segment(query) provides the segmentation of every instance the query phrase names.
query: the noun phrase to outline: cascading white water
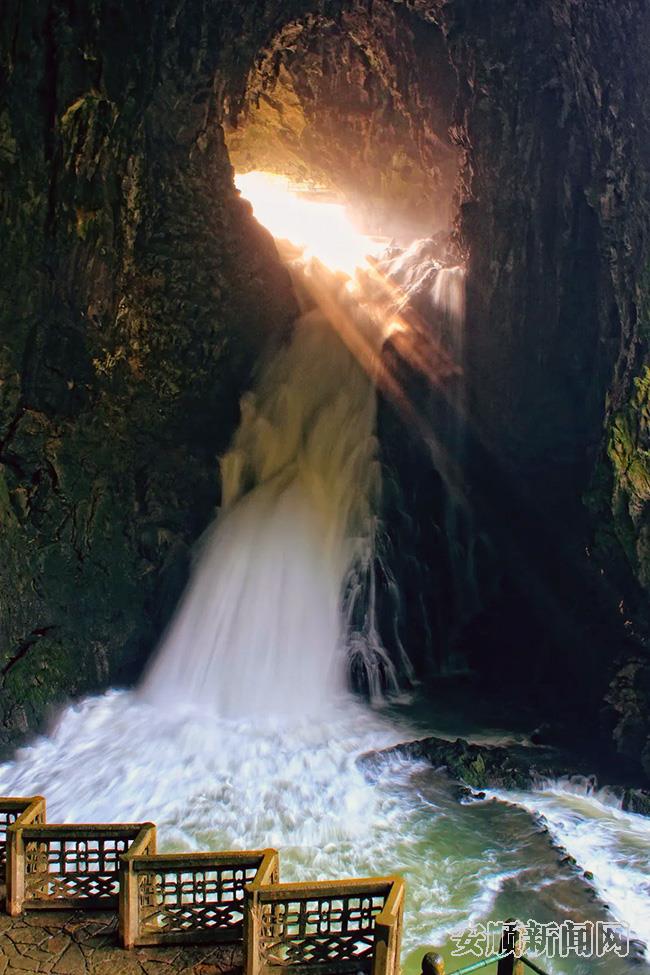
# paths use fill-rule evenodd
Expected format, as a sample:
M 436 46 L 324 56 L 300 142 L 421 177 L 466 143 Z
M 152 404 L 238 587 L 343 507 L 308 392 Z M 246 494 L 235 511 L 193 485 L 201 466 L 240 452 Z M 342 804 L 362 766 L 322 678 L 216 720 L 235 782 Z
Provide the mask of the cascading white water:
M 341 607 L 346 578 L 357 565 L 367 563 L 374 532 L 373 516 L 381 480 L 375 442 L 375 393 L 372 383 L 318 309 L 298 319 L 291 342 L 270 357 L 255 390 L 243 399 L 241 423 L 231 448 L 222 460 L 223 506 L 215 525 L 206 534 L 190 583 L 141 691 L 150 701 L 168 701 L 209 708 L 222 716 L 314 714 L 328 708 L 345 687 L 345 618 Z
M 457 323 L 463 323 L 465 314 L 465 270 L 460 266 L 442 267 L 435 278 L 432 290 L 432 299 L 435 306 L 441 308 L 450 319 Z M 464 343 L 463 329 L 458 329 L 457 344 L 455 349 L 457 360 L 462 361 L 463 355 L 462 350 Z
M 593 885 L 608 904 L 613 915 L 629 926 L 632 936 L 642 941 L 646 947 L 646 957 L 650 958 L 650 818 L 622 812 L 619 799 L 606 789 L 595 789 L 587 783 L 561 779 L 547 782 L 533 793 L 493 791 L 489 793 L 503 801 L 515 803 L 540 818 L 558 844 L 591 876 Z
M 0 794 L 46 794 L 51 821 L 156 820 L 162 849 L 221 849 L 273 845 L 281 848 L 284 880 L 400 873 L 408 880 L 404 941 L 406 973 L 419 973 L 422 947 L 443 945 L 450 931 L 463 932 L 469 923 L 518 914 L 543 920 L 607 918 L 603 905 L 593 903 L 578 876 L 558 865 L 556 853 L 520 808 L 491 801 L 459 805 L 452 785 L 428 768 L 394 758 L 373 781 L 366 778 L 356 762 L 360 754 L 422 733 L 390 712 L 373 711 L 344 693 L 346 641 L 363 661 L 369 653 L 381 658 L 374 627 L 371 583 L 378 475 L 374 436 L 375 395 L 371 381 L 318 312 L 298 320 L 292 341 L 269 358 L 254 392 L 244 399 L 240 428 L 222 464 L 223 504 L 219 518 L 203 539 L 190 587 L 140 692 L 111 692 L 67 707 L 49 733 L 0 767 Z M 523 793 L 500 795 L 502 800 L 545 815 L 550 830 L 594 876 L 594 885 L 639 937 L 649 938 L 650 893 L 644 879 L 650 859 L 650 823 L 575 797 Z M 428 280 L 434 302 L 451 319 L 459 315 L 460 274 L 438 269 Z M 640 964 L 608 958 L 589 962 L 589 972 L 616 975 L 649 970 Z M 430 274 L 415 249 L 401 264 L 413 284 Z M 552 973 L 585 975 L 581 959 L 555 959 L 543 965 Z M 447 959 L 453 969 L 475 958 Z M 334 211 L 336 236 L 341 233 L 340 211 Z

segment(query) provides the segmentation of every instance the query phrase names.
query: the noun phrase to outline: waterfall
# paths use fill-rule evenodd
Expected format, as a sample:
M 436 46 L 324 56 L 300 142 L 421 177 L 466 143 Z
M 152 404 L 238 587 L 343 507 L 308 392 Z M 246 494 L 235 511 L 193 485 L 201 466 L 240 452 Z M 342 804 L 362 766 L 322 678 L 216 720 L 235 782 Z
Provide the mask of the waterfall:
M 346 614 L 342 604 L 347 579 L 356 579 L 372 559 L 375 508 L 380 484 L 375 435 L 375 393 L 373 384 L 319 310 L 312 310 L 297 320 L 291 342 L 268 357 L 255 390 L 243 398 L 240 425 L 230 449 L 221 461 L 223 492 L 221 511 L 201 542 L 189 585 L 142 686 L 142 695 L 155 702 L 208 709 L 224 717 L 273 714 L 291 718 L 326 710 L 346 685 Z
M 464 321 L 465 311 L 465 272 L 463 267 L 459 266 L 441 267 L 435 277 L 431 292 L 434 305 L 444 311 L 448 318 L 456 323 L 458 327 L 455 331 L 456 343 L 454 350 L 460 360 L 462 358 L 463 336 L 462 325 Z
M 447 435 L 448 449 L 461 472 L 466 464 L 466 422 L 467 412 L 465 370 L 465 271 L 461 266 L 442 267 L 436 275 L 431 292 L 432 305 L 440 312 L 443 339 L 454 360 L 460 367 L 460 375 L 449 391 L 449 414 Z M 456 615 L 459 629 L 479 609 L 480 602 L 475 563 L 476 531 L 471 506 L 462 506 L 450 492 L 445 505 L 445 532 L 448 542 L 451 575 L 457 604 Z
M 650 821 L 613 807 L 610 795 L 592 795 L 589 784 L 545 782 L 543 792 L 485 792 L 485 801 L 458 802 L 457 787 L 422 763 L 393 754 L 369 777 L 362 755 L 440 730 L 429 699 L 422 710 L 370 709 L 345 691 L 347 666 L 364 669 L 369 694 L 396 684 L 375 623 L 375 565 L 382 552 L 378 519 L 380 482 L 375 436 L 375 377 L 382 378 L 381 348 L 386 339 L 428 380 L 439 399 L 435 429 L 407 411 L 424 439 L 443 430 L 445 449 L 463 452 L 464 277 L 461 268 L 445 267 L 436 259 L 436 241 L 418 241 L 406 251 L 393 247 L 377 273 L 361 275 L 358 287 L 306 264 L 298 271 L 297 290 L 311 297 L 312 310 L 298 318 L 290 341 L 266 355 L 254 390 L 243 398 L 240 426 L 222 463 L 222 507 L 199 545 L 190 584 L 139 691 L 111 691 L 66 706 L 47 733 L 0 766 L 0 794 L 46 794 L 51 822 L 156 821 L 161 850 L 230 850 L 274 846 L 281 849 L 283 881 L 403 873 L 408 883 L 403 961 L 405 972 L 419 972 L 423 946 L 436 946 L 476 925 L 518 914 L 524 903 L 527 918 L 599 921 L 610 917 L 603 902 L 645 942 L 650 943 Z M 456 552 L 453 570 L 471 572 L 472 525 L 450 498 L 444 529 Z M 617 975 L 640 970 L 641 953 L 630 959 L 592 959 L 588 971 Z M 558 852 L 524 811 L 530 812 L 590 877 L 591 891 L 577 872 L 558 862 Z M 355 244 L 340 249 L 341 213 L 333 208 L 336 259 L 359 253 Z M 561 958 L 565 975 L 585 973 L 583 958 Z M 408 316 L 406 301 L 422 309 L 422 323 Z M 495 729 L 475 729 L 479 741 L 494 737 Z M 426 354 L 437 342 L 448 356 Z M 287 720 L 259 721 L 266 714 Z M 473 738 L 469 725 L 456 730 Z

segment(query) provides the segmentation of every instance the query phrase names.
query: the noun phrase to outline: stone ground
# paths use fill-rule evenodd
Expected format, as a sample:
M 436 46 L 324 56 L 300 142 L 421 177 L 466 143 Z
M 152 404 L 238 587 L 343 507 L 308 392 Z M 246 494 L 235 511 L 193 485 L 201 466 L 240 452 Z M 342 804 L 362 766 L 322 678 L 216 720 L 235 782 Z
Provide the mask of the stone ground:
M 0 975 L 35 975 L 40 972 L 56 975 L 223 975 L 241 972 L 241 947 L 184 947 L 138 948 L 127 951 L 119 947 L 116 915 L 105 913 L 46 911 L 31 911 L 16 919 L 0 912 Z M 4 889 L 0 886 L 0 902 L 4 902 Z

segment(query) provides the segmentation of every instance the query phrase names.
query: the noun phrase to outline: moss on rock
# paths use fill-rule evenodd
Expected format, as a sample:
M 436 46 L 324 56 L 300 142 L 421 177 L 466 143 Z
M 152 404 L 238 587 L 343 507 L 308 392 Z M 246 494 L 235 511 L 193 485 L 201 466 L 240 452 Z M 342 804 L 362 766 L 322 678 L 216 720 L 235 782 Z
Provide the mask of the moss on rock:
M 650 523 L 648 507 L 650 500 L 650 367 L 644 366 L 640 374 L 634 378 L 630 397 L 624 408 L 614 413 L 609 426 L 607 453 L 614 472 L 614 480 L 612 496 L 612 511 L 619 540 L 641 585 L 646 589 L 650 589 Z

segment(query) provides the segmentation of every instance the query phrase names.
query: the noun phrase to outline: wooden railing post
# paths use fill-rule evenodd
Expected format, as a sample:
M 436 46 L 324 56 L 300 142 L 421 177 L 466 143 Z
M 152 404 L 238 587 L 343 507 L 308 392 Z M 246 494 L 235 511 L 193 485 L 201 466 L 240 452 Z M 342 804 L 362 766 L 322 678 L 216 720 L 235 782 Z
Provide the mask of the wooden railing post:
M 133 948 L 138 935 L 140 923 L 139 916 L 139 900 L 138 877 L 134 867 L 134 860 L 136 856 L 149 855 L 155 855 L 157 846 L 157 830 L 154 823 L 145 823 L 131 845 L 128 851 L 120 857 L 120 879 L 118 899 L 119 920 L 118 925 L 121 942 L 124 948 Z
M 371 975 L 399 975 L 399 960 L 402 930 L 404 898 L 404 882 L 400 877 L 387 878 L 390 886 L 383 908 L 375 920 L 374 947 L 372 968 Z
M 261 932 L 261 912 L 262 908 L 259 899 L 259 895 L 257 890 L 246 889 L 244 895 L 243 941 L 244 949 L 244 975 L 259 975 L 260 966 L 259 949 L 259 944 Z
M 434 952 L 427 952 L 422 959 L 421 967 L 422 975 L 445 975 L 445 965 L 443 957 L 439 954 Z
M 388 924 L 376 923 L 375 928 L 375 942 L 373 960 L 372 975 L 398 975 L 394 970 L 394 960 L 395 956 L 394 945 L 394 927 Z
M 509 918 L 504 926 L 503 932 L 500 945 L 500 952 L 506 951 L 510 953 L 498 962 L 497 975 L 524 975 L 524 966 L 520 956 L 521 954 L 521 930 L 515 918 Z
M 119 912 L 119 931 L 121 943 L 124 948 L 130 948 L 134 946 L 138 930 L 138 892 L 137 877 L 132 862 L 122 855 L 120 867 Z
M 25 851 L 22 831 L 23 827 L 37 823 L 43 824 L 46 819 L 46 799 L 41 796 L 30 797 L 29 803 L 6 831 L 6 911 L 12 916 L 18 916 L 22 913 L 25 895 Z
M 21 914 L 24 900 L 25 886 L 25 858 L 23 838 L 21 827 L 15 823 L 7 828 L 6 873 L 6 908 L 9 915 L 15 917 Z

